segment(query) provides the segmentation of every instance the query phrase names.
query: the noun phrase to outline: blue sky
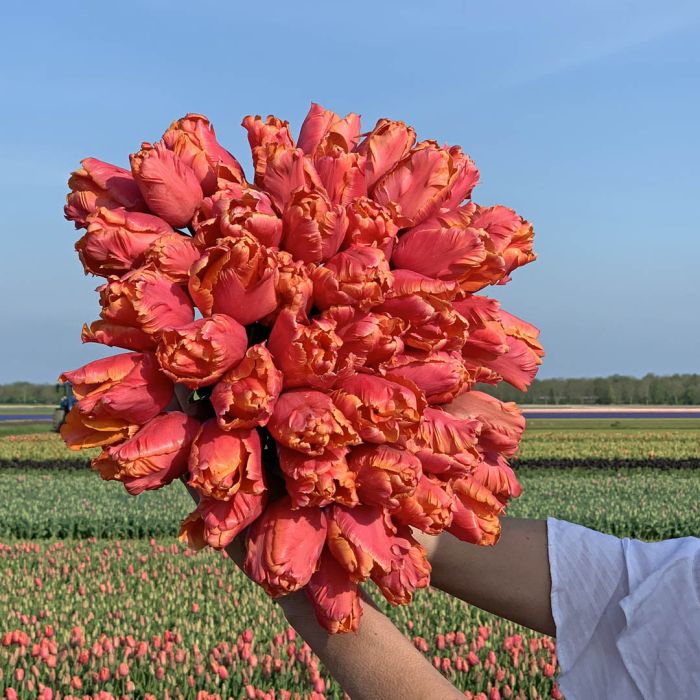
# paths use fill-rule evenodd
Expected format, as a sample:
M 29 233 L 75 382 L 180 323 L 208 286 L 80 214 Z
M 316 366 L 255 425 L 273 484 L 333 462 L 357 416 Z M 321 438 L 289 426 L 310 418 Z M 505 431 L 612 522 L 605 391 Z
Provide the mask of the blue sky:
M 240 121 L 248 113 L 276 113 L 298 127 L 312 100 L 339 112 L 358 111 L 369 128 L 381 115 L 412 122 L 422 137 L 460 145 L 475 158 L 483 176 L 474 200 L 511 205 L 534 223 L 539 261 L 516 272 L 510 286 L 489 290 L 507 309 L 540 326 L 547 353 L 540 377 L 700 371 L 699 281 L 700 227 L 695 217 L 700 185 L 700 4 L 696 1 L 592 0 L 582 3 L 448 0 L 441 2 L 264 2 L 266 3 L 144 1 L 136 3 L 36 2 L 3 9 L 0 86 L 4 106 L 0 142 L 0 178 L 5 244 L 0 281 L 2 333 L 0 380 L 53 381 L 60 372 L 111 352 L 100 346 L 79 344 L 80 325 L 97 317 L 97 279 L 84 277 L 73 246 L 77 233 L 61 216 L 67 177 L 82 157 L 93 156 L 125 166 L 142 140 L 156 140 L 171 121 L 189 111 L 208 114 L 221 141 L 248 166 L 248 149 Z

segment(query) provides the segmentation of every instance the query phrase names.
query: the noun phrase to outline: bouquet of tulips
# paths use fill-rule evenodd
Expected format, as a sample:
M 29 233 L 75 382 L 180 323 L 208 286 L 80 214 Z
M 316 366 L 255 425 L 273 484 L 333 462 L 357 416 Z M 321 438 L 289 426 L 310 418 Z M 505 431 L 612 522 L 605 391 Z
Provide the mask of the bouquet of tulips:
M 61 430 L 71 449 L 102 447 L 92 464 L 104 479 L 120 480 L 132 495 L 182 479 L 200 496 L 196 508 L 182 523 L 180 539 L 195 547 L 225 548 L 240 534 L 246 539 L 245 572 L 275 598 L 305 587 L 322 625 L 333 633 L 356 629 L 362 613 L 357 584 L 371 578 L 391 604 L 409 603 L 414 590 L 428 585 L 430 567 L 411 527 L 433 535 L 445 530 L 468 542 L 489 546 L 499 538 L 499 517 L 520 488 L 506 458 L 516 452 L 525 423 L 514 404 L 499 401 L 472 387 L 504 380 L 523 390 L 532 380 L 543 355 L 536 328 L 501 309 L 497 301 L 475 293 L 487 286 L 506 283 L 514 269 L 534 260 L 532 226 L 509 208 L 479 206 L 469 199 L 480 174 L 462 149 L 416 139 L 415 131 L 402 122 L 380 119 L 369 133 L 362 134 L 359 115 L 340 116 L 313 103 L 295 143 L 285 120 L 247 116 L 243 121 L 252 150 L 254 174 L 251 184 L 237 160 L 219 144 L 206 117 L 192 113 L 172 123 L 158 143 L 145 143 L 130 157 L 131 171 L 89 157 L 70 177 L 65 216 L 85 232 L 75 246 L 86 272 L 106 278 L 99 291 L 101 317 L 83 328 L 82 339 L 129 350 L 63 374 L 79 400 Z M 196 418 L 173 401 L 175 386 L 184 387 L 199 409 Z

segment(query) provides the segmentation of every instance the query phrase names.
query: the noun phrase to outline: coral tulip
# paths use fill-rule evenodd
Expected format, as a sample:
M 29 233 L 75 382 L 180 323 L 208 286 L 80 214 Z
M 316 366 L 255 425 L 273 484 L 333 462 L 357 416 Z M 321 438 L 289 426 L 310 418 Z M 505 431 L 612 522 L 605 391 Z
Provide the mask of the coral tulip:
M 355 485 L 355 472 L 350 470 L 346 458 L 347 448 L 329 449 L 319 456 L 313 457 L 294 450 L 278 446 L 279 463 L 293 507 L 322 507 L 336 501 L 353 507 L 358 501 Z
M 245 429 L 266 425 L 282 388 L 282 373 L 274 365 L 271 354 L 264 345 L 255 345 L 247 349 L 243 359 L 225 374 L 215 386 L 210 396 L 211 403 L 219 424 L 224 430 Z
M 354 581 L 366 580 L 373 571 L 390 572 L 395 559 L 407 553 L 411 547 L 407 538 L 396 536 L 396 531 L 386 511 L 378 507 L 363 505 L 359 505 L 352 508 L 335 504 L 328 509 L 328 549 Z
M 253 188 L 232 186 L 218 192 L 214 196 L 203 201 L 193 223 L 196 234 L 194 240 L 195 244 L 203 249 L 216 243 L 219 238 L 235 237 L 243 231 L 250 233 L 262 244 L 271 247 L 279 246 L 282 234 L 282 220 L 276 213 L 269 198 L 265 193 Z
M 173 395 L 173 385 L 159 370 L 154 356 L 149 353 L 125 353 L 92 362 L 77 370 L 63 373 L 60 378 L 61 382 L 70 381 L 75 395 L 79 400 L 78 406 L 71 410 L 61 430 L 62 437 L 72 449 L 112 444 L 131 435 L 142 425 L 156 416 L 170 403 Z
M 414 129 L 399 121 L 393 121 L 386 119 L 379 119 L 371 133 L 356 147 L 359 153 L 366 156 L 367 162 L 365 167 L 368 187 L 372 188 L 385 174 L 391 170 L 409 153 L 415 142 L 416 136 Z
M 312 602 L 319 624 L 330 633 L 357 631 L 362 613 L 362 607 L 358 591 L 357 583 L 351 580 L 344 569 L 328 551 L 324 549 L 319 560 L 318 570 L 314 573 L 306 587 L 307 593 Z
M 302 324 L 297 321 L 292 311 L 284 311 L 277 317 L 268 341 L 268 346 L 277 367 L 282 371 L 284 388 L 290 388 L 308 386 L 318 388 L 328 388 L 337 381 L 339 374 L 343 376 L 343 367 L 338 365 L 339 351 L 342 341 L 335 332 L 335 323 L 327 319 L 316 319 L 309 324 Z
M 141 265 L 146 251 L 156 241 L 166 235 L 174 233 L 171 226 L 158 217 L 140 212 L 131 212 L 123 208 L 111 209 L 100 207 L 93 213 L 88 215 L 85 222 L 87 231 L 75 246 L 86 273 L 106 277 L 110 275 L 121 275 Z
M 426 404 L 424 396 L 411 382 L 398 377 L 390 379 L 363 374 L 348 377 L 339 381 L 337 390 L 333 394 L 335 403 L 347 418 L 364 441 L 375 443 L 397 443 L 401 437 L 410 436 L 417 428 Z
M 392 317 L 386 314 L 365 313 L 354 307 L 345 306 L 341 307 L 333 307 L 320 315 L 320 318 L 332 319 L 336 323 L 335 331 L 342 342 L 339 352 L 339 357 L 351 359 L 355 365 L 373 367 L 381 363 L 389 361 L 395 354 L 403 352 L 404 344 L 401 336 L 406 329 L 406 325 L 401 318 Z
M 83 327 L 82 342 L 95 342 L 137 350 L 149 350 L 155 348 L 163 328 L 183 326 L 193 321 L 194 310 L 187 294 L 177 285 L 151 267 L 137 269 L 121 277 L 110 277 L 107 283 L 98 288 L 102 308 L 101 319 Z
M 365 504 L 391 508 L 398 507 L 400 499 L 405 496 L 413 494 L 422 475 L 421 463 L 416 456 L 405 450 L 385 445 L 374 445 L 365 444 L 352 448 L 346 460 L 350 468 L 356 475 L 357 491 L 360 501 Z
M 250 233 L 243 233 L 238 237 L 220 239 L 217 244 L 209 248 L 192 267 L 189 288 L 192 299 L 205 316 L 215 313 L 227 314 L 244 326 L 262 318 L 274 310 L 277 305 L 275 285 L 276 271 L 276 258 L 273 252 L 261 244 Z
M 225 548 L 247 527 L 260 516 L 267 502 L 267 492 L 264 479 L 259 493 L 250 493 L 239 489 L 228 501 L 205 498 L 201 498 L 197 507 L 181 524 L 179 539 L 193 549 L 200 549 L 207 545 L 217 549 Z
M 159 237 L 147 249 L 144 256 L 144 264 L 152 267 L 164 276 L 179 285 L 186 285 L 189 280 L 191 266 L 200 258 L 200 252 L 189 237 L 174 232 Z
M 342 206 L 332 204 L 325 193 L 319 189 L 310 190 L 302 188 L 297 190 L 291 197 L 283 216 L 283 232 L 282 247 L 297 259 L 307 263 L 319 263 L 332 257 L 338 250 L 345 236 L 347 228 L 347 216 Z
M 126 441 L 109 449 L 109 456 L 117 468 L 115 478 L 123 482 L 130 494 L 136 495 L 145 490 L 158 489 L 186 473 L 191 444 L 201 426 L 197 420 L 178 411 L 161 414 L 153 419 Z
M 212 418 L 203 424 L 192 444 L 189 459 L 189 485 L 196 489 L 201 495 L 219 500 L 230 500 L 239 490 L 253 494 L 261 494 L 265 489 L 262 474 L 261 451 L 260 439 L 256 430 L 223 431 Z
M 419 481 L 413 494 L 399 500 L 399 506 L 391 511 L 392 518 L 398 522 L 415 527 L 424 532 L 434 535 L 441 532 L 451 524 L 453 516 L 453 499 L 452 490 L 449 483 L 424 474 Z
M 470 477 L 466 477 L 453 481 L 453 488 L 456 498 L 454 502 L 455 510 L 453 520 L 447 530 L 461 540 L 481 545 L 493 545 L 499 540 L 501 528 L 499 518 L 503 511 L 503 504 L 486 488 Z
M 413 382 L 424 394 L 428 403 L 433 404 L 442 404 L 450 401 L 469 388 L 469 375 L 459 352 L 437 352 L 426 356 L 410 354 L 396 355 L 388 362 L 383 365 L 383 370 L 394 376 L 400 376 Z
M 76 228 L 86 227 L 86 218 L 102 207 L 109 209 L 116 209 L 122 207 L 130 211 L 146 211 L 146 205 L 137 184 L 129 171 L 94 158 L 87 158 L 80 162 L 82 167 L 71 174 L 68 185 L 71 190 L 66 199 L 67 203 L 64 209 L 66 219 L 74 221 Z
M 289 497 L 283 497 L 270 504 L 261 516 L 251 525 L 247 538 L 247 552 L 244 567 L 246 573 L 273 597 L 279 597 L 305 587 L 315 571 L 326 539 L 327 521 L 325 510 L 317 508 L 307 508 L 293 509 Z
M 365 311 L 382 303 L 391 290 L 392 278 L 388 263 L 381 249 L 356 245 L 336 254 L 322 266 L 316 268 L 311 275 L 314 288 L 314 302 L 317 308 L 324 310 L 332 306 L 345 305 L 355 306 Z
M 380 589 L 387 601 L 393 605 L 404 605 L 410 603 L 415 590 L 429 586 L 431 566 L 427 559 L 425 549 L 406 532 L 403 536 L 410 544 L 410 549 L 400 557 L 396 557 L 392 563 L 390 571 L 373 570 L 371 577 Z
M 283 446 L 314 456 L 320 456 L 327 450 L 360 443 L 360 439 L 350 423 L 328 395 L 317 391 L 294 390 L 281 393 L 267 426 L 274 439 Z
M 399 218 L 399 212 L 396 206 L 391 202 L 386 206 L 380 205 L 369 198 L 364 196 L 355 198 L 346 205 L 347 223 L 344 245 L 348 247 L 352 245 L 376 246 L 385 253 L 386 258 L 390 259 L 397 237 L 399 227 L 396 222 Z
M 199 319 L 187 325 L 163 330 L 156 352 L 157 358 L 164 373 L 174 381 L 185 385 L 192 389 L 212 384 L 222 377 L 225 372 L 242 359 L 246 351 L 247 339 L 245 328 L 235 320 L 223 314 L 215 314 L 210 317 Z
M 352 151 L 359 139 L 360 133 L 360 117 L 352 112 L 342 119 L 334 112 L 326 109 L 313 102 L 301 128 L 297 144 L 306 154 L 313 155 L 324 142 L 338 143 L 347 152 Z
M 220 165 L 224 166 L 228 175 L 241 183 L 245 181 L 242 169 L 237 160 L 218 143 L 213 127 L 205 116 L 197 114 L 189 114 L 173 122 L 163 136 L 162 140 L 166 147 L 174 153 L 180 161 L 192 169 L 198 180 L 205 195 L 211 195 L 217 188 L 217 173 Z
M 130 159 L 133 176 L 150 211 L 159 216 L 176 228 L 188 225 L 204 195 L 196 174 L 189 166 L 163 143 L 152 144 L 144 142 L 139 152 L 130 155 Z

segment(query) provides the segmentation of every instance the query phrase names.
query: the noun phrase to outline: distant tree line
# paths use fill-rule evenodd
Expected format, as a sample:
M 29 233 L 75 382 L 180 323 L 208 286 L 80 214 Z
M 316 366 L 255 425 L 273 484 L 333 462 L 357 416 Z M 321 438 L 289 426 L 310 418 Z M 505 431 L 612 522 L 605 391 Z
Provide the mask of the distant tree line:
M 497 397 L 502 400 L 538 404 L 596 404 L 600 405 L 621 404 L 700 405 L 700 374 L 676 374 L 669 376 L 648 374 L 641 378 L 621 375 L 613 375 L 608 377 L 567 379 L 561 378 L 535 380 L 527 392 L 520 392 L 508 384 L 502 383 L 496 386 L 478 385 L 479 389 Z M 53 384 L 37 384 L 25 382 L 0 385 L 0 404 L 56 404 L 60 399 L 63 390 Z
M 9 384 L 0 384 L 0 403 L 5 404 L 57 404 L 63 394 L 63 389 L 53 384 L 38 384 L 26 382 L 16 382 Z
M 535 380 L 527 392 L 522 392 L 503 382 L 497 386 L 479 385 L 478 388 L 502 400 L 533 404 L 591 404 L 602 405 L 635 404 L 676 405 L 700 405 L 700 374 L 677 374 L 666 376 L 648 374 L 641 378 L 621 375 L 593 378 L 558 378 Z

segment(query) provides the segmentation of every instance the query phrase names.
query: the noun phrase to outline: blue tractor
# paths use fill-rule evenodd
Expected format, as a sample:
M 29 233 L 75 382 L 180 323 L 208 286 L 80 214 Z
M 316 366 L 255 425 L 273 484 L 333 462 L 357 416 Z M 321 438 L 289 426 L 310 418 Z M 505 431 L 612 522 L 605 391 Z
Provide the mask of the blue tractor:
M 67 414 L 77 402 L 77 400 L 73 393 L 71 382 L 66 382 L 61 385 L 57 385 L 57 390 L 63 390 L 63 395 L 59 402 L 59 406 L 54 409 L 53 420 L 53 428 L 54 432 L 58 432 L 65 421 Z

